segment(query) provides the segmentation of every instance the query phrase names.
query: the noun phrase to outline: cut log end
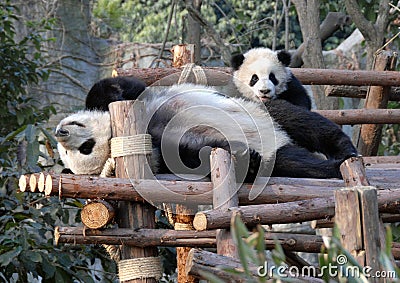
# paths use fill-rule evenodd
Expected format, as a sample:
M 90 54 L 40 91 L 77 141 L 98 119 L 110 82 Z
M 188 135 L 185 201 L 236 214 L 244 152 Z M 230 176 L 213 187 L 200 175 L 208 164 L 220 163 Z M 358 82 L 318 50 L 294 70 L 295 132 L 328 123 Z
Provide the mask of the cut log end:
M 207 219 L 206 214 L 202 213 L 204 212 L 199 212 L 198 214 L 197 212 L 194 218 L 193 223 L 194 228 L 198 231 L 203 231 L 207 229 Z
M 19 179 L 19 189 L 21 192 L 25 192 L 27 188 L 27 179 L 28 177 L 24 175 L 22 175 Z
M 91 229 L 98 229 L 103 227 L 111 222 L 115 215 L 114 208 L 107 202 L 102 200 L 98 200 L 89 203 L 85 205 L 81 212 L 81 220 L 85 226 Z
M 54 236 L 54 244 L 57 245 L 58 245 L 60 237 L 60 235 L 59 226 L 57 226 L 55 227 Z
M 32 174 L 29 179 L 29 184 L 30 190 L 31 192 L 35 192 L 36 191 L 37 181 L 36 176 L 33 174 Z
M 340 166 L 340 170 L 342 174 L 344 180 L 347 187 L 356 186 L 368 186 L 369 182 L 366 176 L 365 168 L 364 166 L 363 159 L 360 157 L 351 157 L 343 162 Z
M 38 189 L 39 192 L 43 192 L 45 188 L 45 176 L 43 172 L 41 172 L 39 176 L 38 183 L 37 185 Z
M 45 196 L 50 196 L 52 192 L 53 183 L 51 175 L 50 174 L 46 176 L 45 181 L 45 185 L 44 192 Z
M 187 260 L 186 262 L 185 271 L 186 275 L 190 275 L 189 274 L 193 266 L 193 262 L 195 249 L 193 248 L 188 252 L 187 256 Z

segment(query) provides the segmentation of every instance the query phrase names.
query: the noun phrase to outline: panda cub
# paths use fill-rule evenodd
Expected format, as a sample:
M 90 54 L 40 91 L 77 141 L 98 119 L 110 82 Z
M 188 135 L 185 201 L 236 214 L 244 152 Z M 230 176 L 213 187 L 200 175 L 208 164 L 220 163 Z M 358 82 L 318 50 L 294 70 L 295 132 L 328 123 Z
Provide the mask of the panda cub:
M 271 116 L 283 129 L 289 136 L 295 144 L 309 152 L 301 153 L 299 149 L 295 149 L 297 153 L 293 152 L 293 148 L 285 154 L 290 155 L 296 155 L 305 156 L 307 160 L 311 160 L 308 153 L 318 152 L 324 154 L 328 160 L 336 160 L 339 166 L 341 162 L 348 158 L 358 156 L 357 151 L 349 138 L 336 124 L 317 113 L 310 111 L 311 107 L 311 101 L 306 91 L 302 85 L 290 71 L 288 67 L 291 59 L 290 53 L 286 51 L 274 52 L 267 48 L 256 48 L 248 51 L 247 53 L 238 55 L 232 57 L 232 65 L 234 69 L 234 82 L 237 88 L 242 95 L 252 100 L 262 102 Z
M 254 48 L 243 54 L 234 55 L 231 59 L 231 65 L 234 70 L 234 82 L 242 95 L 252 100 L 266 102 L 277 99 L 282 99 L 294 104 L 310 110 L 312 105 L 311 100 L 306 90 L 299 80 L 293 75 L 289 68 L 291 58 L 291 54 L 284 50 L 275 52 L 267 48 Z

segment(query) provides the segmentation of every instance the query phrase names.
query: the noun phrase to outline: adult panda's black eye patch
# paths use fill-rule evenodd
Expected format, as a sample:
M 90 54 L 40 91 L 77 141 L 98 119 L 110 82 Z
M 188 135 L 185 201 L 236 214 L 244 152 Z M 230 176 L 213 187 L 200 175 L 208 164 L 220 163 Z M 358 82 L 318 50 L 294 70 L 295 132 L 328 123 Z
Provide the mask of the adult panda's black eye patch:
M 85 128 L 87 127 L 83 124 L 76 121 L 73 121 L 67 124 L 68 125 L 74 125 Z
M 94 139 L 90 139 L 86 141 L 78 148 L 79 152 L 85 155 L 87 155 L 91 154 L 96 143 Z
M 269 79 L 274 85 L 278 85 L 279 81 L 277 80 L 275 75 L 273 74 L 275 73 L 270 73 L 269 78 Z
M 254 73 L 251 79 L 249 84 L 251 87 L 255 85 L 258 81 L 259 79 L 257 75 L 255 74 Z

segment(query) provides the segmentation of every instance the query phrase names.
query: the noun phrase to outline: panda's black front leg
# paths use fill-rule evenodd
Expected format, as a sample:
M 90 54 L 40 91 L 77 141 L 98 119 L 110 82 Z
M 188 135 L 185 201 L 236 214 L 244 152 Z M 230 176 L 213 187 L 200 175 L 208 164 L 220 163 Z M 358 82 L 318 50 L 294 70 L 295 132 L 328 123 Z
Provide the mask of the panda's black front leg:
M 279 148 L 276 154 L 276 159 L 272 176 L 286 177 L 309 178 L 342 178 L 340 171 L 340 165 L 341 161 L 337 160 L 326 160 L 317 158 L 316 156 L 304 148 L 290 144 Z
M 289 136 L 295 144 L 306 149 L 311 152 L 319 152 L 323 154 L 329 159 L 336 159 L 342 161 L 348 158 L 357 156 L 358 154 L 356 149 L 352 143 L 350 138 L 336 124 L 319 114 L 297 106 L 283 100 L 278 99 L 265 104 L 268 111 L 271 116 Z

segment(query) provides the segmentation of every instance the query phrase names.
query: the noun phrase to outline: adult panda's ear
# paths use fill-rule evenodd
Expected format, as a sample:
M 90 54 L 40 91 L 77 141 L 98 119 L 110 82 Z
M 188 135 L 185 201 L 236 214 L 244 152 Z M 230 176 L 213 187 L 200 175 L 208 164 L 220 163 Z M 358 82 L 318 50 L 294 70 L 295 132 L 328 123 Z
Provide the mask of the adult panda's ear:
M 284 50 L 282 50 L 277 53 L 278 60 L 285 66 L 288 67 L 290 65 L 291 61 L 291 55 L 288 51 Z
M 243 63 L 243 62 L 245 58 L 243 54 L 239 54 L 232 56 L 231 61 L 231 65 L 234 70 L 238 70 Z

